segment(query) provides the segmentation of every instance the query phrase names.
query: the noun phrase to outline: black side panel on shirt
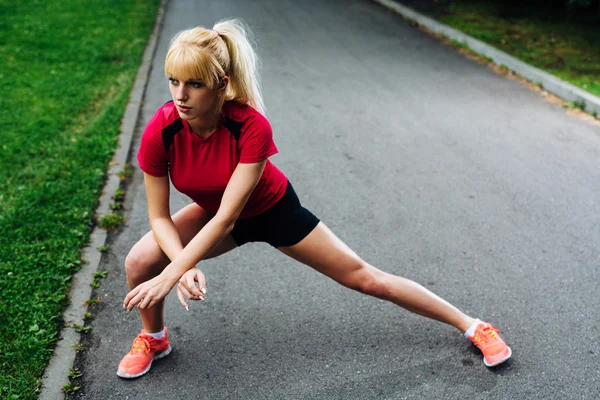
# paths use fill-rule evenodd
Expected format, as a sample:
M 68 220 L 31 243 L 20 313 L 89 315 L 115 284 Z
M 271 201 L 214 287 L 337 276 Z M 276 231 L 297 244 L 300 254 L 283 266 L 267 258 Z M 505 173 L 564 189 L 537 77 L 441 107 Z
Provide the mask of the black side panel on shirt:
M 162 137 L 166 152 L 168 153 L 170 147 L 173 142 L 175 136 L 179 131 L 183 129 L 183 125 L 182 120 L 179 118 L 164 128 L 162 130 Z
M 236 140 L 239 140 L 239 138 L 241 134 L 242 122 L 239 122 L 234 120 L 227 117 L 224 117 L 224 126 L 226 127 Z

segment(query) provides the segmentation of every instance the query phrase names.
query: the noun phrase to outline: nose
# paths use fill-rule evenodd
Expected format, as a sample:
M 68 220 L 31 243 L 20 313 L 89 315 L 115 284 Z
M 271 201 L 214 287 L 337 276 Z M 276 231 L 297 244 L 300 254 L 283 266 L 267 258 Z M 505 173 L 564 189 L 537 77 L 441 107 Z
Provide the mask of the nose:
M 187 101 L 187 92 L 184 84 L 180 84 L 177 88 L 176 95 L 176 100 L 179 102 L 185 102 L 186 99 Z

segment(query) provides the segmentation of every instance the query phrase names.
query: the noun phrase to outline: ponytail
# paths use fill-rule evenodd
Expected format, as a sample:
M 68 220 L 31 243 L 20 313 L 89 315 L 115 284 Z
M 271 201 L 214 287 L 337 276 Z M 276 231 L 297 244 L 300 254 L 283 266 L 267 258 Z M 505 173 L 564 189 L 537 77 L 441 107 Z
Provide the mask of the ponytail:
M 259 63 L 258 57 L 251 43 L 253 37 L 251 31 L 244 22 L 238 19 L 219 21 L 213 28 L 226 44 L 230 60 L 228 75 L 230 79 L 230 85 L 227 90 L 226 96 L 226 100 L 232 100 L 243 104 L 247 103 L 260 112 L 264 114 L 265 109 L 260 89 L 260 85 L 258 73 Z

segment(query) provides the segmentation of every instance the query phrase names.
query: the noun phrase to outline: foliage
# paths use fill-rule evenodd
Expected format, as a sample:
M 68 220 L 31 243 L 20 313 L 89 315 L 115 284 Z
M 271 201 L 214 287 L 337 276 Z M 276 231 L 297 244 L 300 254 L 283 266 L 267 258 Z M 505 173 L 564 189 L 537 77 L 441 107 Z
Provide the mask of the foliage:
M 4 95 L 0 99 L 0 216 L 0 338 L 0 398 L 35 399 L 39 391 L 40 379 L 50 358 L 62 324 L 61 316 L 67 302 L 71 276 L 79 267 L 82 247 L 88 242 L 94 214 L 107 167 L 117 142 L 121 117 L 157 10 L 159 0 L 139 0 L 133 1 L 99 0 L 88 1 L 0 0 L 0 90 Z
M 521 2 L 515 1 L 457 0 L 438 9 L 422 11 L 429 13 L 442 22 L 496 47 L 528 63 L 548 72 L 600 97 L 600 19 L 588 11 L 582 10 L 569 16 L 565 12 L 565 0 L 548 2 L 545 6 L 536 6 L 537 0 Z M 555 8 L 551 7 L 552 3 L 559 4 Z M 594 0 L 597 4 L 600 0 Z

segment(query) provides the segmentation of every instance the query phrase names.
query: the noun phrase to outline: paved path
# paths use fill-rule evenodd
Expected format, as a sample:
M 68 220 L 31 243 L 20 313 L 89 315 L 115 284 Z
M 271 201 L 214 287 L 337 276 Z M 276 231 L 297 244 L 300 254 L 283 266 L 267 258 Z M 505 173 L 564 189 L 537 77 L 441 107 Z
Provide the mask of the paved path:
M 304 203 L 365 259 L 385 270 L 416 280 L 469 313 L 495 322 L 514 350 L 514 358 L 504 367 L 489 371 L 482 365 L 479 353 L 452 328 L 411 314 L 389 304 L 348 290 L 262 244 L 252 244 L 201 265 L 208 279 L 208 303 L 194 303 L 187 313 L 172 294 L 167 300 L 167 316 L 174 352 L 156 364 L 148 375 L 134 381 L 119 380 L 115 368 L 141 327 L 138 318 L 120 308 L 127 290 L 122 265 L 128 250 L 148 228 L 142 175 L 137 169 L 127 194 L 127 224 L 114 243 L 102 267 L 110 272 L 97 292 L 104 300 L 96 312 L 89 348 L 76 362 L 84 375 L 79 398 L 92 399 L 539 399 L 595 399 L 600 397 L 599 335 L 600 151 L 600 128 L 571 117 L 535 93 L 467 59 L 371 2 L 355 0 L 200 1 L 170 0 L 142 114 L 143 124 L 169 96 L 162 66 L 169 40 L 178 30 L 198 24 L 209 26 L 222 17 L 245 17 L 259 39 L 266 102 L 280 154 L 271 159 L 289 176 Z M 186 198 L 173 194 L 173 211 L 187 203 Z

